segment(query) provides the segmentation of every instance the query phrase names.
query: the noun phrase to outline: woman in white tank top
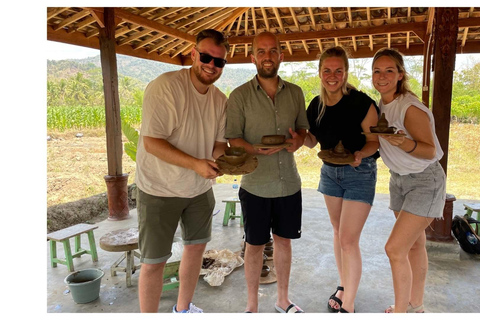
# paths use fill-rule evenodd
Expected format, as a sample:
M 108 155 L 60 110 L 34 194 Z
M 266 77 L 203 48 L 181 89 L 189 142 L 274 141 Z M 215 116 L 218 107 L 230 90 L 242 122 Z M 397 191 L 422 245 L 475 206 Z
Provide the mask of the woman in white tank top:
M 425 230 L 434 219 L 442 216 L 445 202 L 445 189 L 446 181 L 445 174 L 438 161 L 444 155 L 435 133 L 434 119 L 430 110 L 422 104 L 408 87 L 408 76 L 405 69 L 402 55 L 397 50 L 382 48 L 375 54 L 372 67 L 372 81 L 375 88 L 382 96 L 379 103 L 380 111 L 385 114 L 388 124 L 397 128 L 399 133 L 403 133 L 407 136 L 382 135 L 379 140 L 381 157 L 390 170 L 390 209 L 395 212 L 396 221 L 385 247 L 391 265 L 395 297 L 395 304 L 388 307 L 384 312 L 424 312 L 423 300 L 426 276 L 428 268 L 428 257 L 425 247 L 426 239 Z

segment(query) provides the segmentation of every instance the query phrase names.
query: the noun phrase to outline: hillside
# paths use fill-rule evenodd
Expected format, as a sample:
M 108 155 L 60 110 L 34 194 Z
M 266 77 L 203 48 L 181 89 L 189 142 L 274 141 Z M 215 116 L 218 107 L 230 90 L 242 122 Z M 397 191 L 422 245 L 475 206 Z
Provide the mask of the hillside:
M 139 81 L 145 87 L 148 83 L 159 75 L 165 72 L 181 69 L 181 66 L 173 65 L 121 55 L 117 55 L 117 65 L 119 77 L 127 76 Z M 52 81 L 72 77 L 81 72 L 86 78 L 90 75 L 101 74 L 100 56 L 96 56 L 83 59 L 75 59 L 52 61 L 54 60 L 47 60 L 47 80 Z M 231 91 L 238 86 L 251 79 L 257 72 L 252 69 L 232 68 L 227 65 L 221 77 L 215 84 L 221 90 L 226 93 Z

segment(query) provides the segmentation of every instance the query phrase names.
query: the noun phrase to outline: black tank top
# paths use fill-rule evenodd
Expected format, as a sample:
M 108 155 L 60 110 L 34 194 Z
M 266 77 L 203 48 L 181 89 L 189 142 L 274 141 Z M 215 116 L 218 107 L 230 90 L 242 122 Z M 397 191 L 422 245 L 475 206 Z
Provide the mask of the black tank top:
M 310 132 L 315 136 L 321 147 L 321 150 L 331 149 L 335 147 L 341 139 L 346 149 L 353 153 L 362 149 L 366 142 L 366 137 L 361 132 L 363 131 L 361 124 L 366 116 L 369 108 L 373 104 L 379 114 L 379 109 L 374 100 L 364 93 L 351 88 L 349 95 L 344 95 L 338 103 L 332 106 L 327 106 L 324 114 L 319 124 L 316 120 L 319 114 L 319 105 L 321 101 L 319 96 L 315 97 L 311 102 L 307 110 L 307 116 L 310 127 Z M 378 151 L 372 156 L 376 159 L 380 156 Z

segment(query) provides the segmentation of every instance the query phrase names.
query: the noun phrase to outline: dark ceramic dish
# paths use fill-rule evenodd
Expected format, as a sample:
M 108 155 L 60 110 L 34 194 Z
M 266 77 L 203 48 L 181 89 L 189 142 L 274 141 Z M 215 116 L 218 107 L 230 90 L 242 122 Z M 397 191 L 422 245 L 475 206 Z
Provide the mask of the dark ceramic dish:
M 267 136 L 263 136 L 261 140 L 261 143 L 267 145 L 279 145 L 284 143 L 285 141 L 285 135 L 265 135 Z
M 227 149 L 226 147 L 224 154 L 224 158 L 227 163 L 231 165 L 240 165 L 244 163 L 246 159 L 247 155 L 247 154 L 244 147 L 228 147 Z

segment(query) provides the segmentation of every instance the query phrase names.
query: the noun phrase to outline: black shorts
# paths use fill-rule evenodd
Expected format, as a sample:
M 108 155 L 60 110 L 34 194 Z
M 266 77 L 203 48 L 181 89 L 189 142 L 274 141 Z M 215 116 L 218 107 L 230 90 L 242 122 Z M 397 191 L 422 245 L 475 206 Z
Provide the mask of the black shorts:
M 245 241 L 252 245 L 262 245 L 267 243 L 270 239 L 270 232 L 278 236 L 289 239 L 297 239 L 301 237 L 302 199 L 301 190 L 290 196 L 274 198 L 265 198 L 256 196 L 248 192 L 242 188 L 239 189 L 239 197 L 244 218 Z

